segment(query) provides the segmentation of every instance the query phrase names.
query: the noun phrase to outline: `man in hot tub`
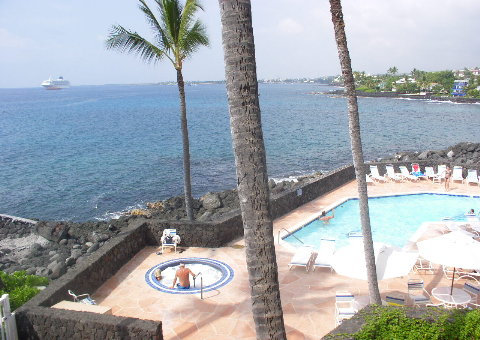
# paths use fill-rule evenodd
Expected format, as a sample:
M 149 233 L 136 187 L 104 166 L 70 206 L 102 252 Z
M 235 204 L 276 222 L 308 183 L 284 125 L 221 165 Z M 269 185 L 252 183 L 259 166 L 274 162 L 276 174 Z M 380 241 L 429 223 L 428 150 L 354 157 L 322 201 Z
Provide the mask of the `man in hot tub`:
M 172 286 L 170 288 L 174 289 L 175 285 L 176 284 L 177 289 L 189 289 L 190 287 L 189 275 L 192 275 L 193 278 L 197 277 L 196 276 L 190 269 L 185 267 L 185 264 L 181 263 L 179 266 L 179 268 L 176 272 L 173 282 Z M 175 283 L 177 282 L 177 278 L 178 278 L 179 283 Z

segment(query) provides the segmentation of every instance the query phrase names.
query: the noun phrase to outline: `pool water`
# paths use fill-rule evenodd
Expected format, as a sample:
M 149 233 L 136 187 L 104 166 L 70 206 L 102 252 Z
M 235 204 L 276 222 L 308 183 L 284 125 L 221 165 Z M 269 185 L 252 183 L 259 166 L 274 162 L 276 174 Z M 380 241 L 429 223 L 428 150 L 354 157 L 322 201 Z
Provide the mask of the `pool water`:
M 423 222 L 441 221 L 445 219 L 460 221 L 467 221 L 465 213 L 473 208 L 477 214 L 480 210 L 480 196 L 465 196 L 445 194 L 414 194 L 369 198 L 369 208 L 373 241 L 381 242 L 396 246 L 403 247 Z M 337 248 L 348 244 L 348 232 L 361 230 L 361 226 L 359 210 L 358 199 L 350 199 L 334 208 L 335 217 L 327 224 L 317 220 L 311 222 L 284 239 L 293 245 L 298 246 L 302 244 L 296 238 L 307 244 L 318 247 L 321 238 L 333 238 L 337 240 L 336 244 Z M 332 214 L 331 210 L 328 215 Z
M 195 263 L 185 266 L 188 268 L 196 275 L 201 274 L 195 281 L 197 287 L 200 287 L 200 277 L 203 277 L 203 286 L 208 286 L 213 284 L 219 281 L 222 277 L 222 272 L 219 270 L 211 266 L 206 264 Z M 160 283 L 166 286 L 171 286 L 176 272 L 179 268 L 180 265 L 168 267 L 162 271 L 162 278 L 160 281 Z M 191 287 L 194 287 L 194 281 L 190 275 L 190 281 Z

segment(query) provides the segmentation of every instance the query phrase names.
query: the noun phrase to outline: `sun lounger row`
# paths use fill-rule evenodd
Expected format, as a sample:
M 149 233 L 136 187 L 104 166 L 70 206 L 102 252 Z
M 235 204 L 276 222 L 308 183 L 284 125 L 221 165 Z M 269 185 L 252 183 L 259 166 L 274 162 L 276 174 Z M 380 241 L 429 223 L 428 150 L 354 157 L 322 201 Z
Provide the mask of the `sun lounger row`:
M 439 165 L 438 168 L 437 173 L 434 172 L 434 168 L 430 166 L 425 167 L 425 173 L 421 172 L 418 163 L 413 163 L 411 173 L 406 166 L 399 166 L 400 173 L 396 173 L 393 165 L 391 164 L 385 166 L 386 170 L 386 174 L 384 176 L 380 175 L 379 171 L 376 165 L 370 165 L 370 174 L 367 174 L 367 183 L 377 182 L 384 183 L 391 181 L 397 182 L 401 182 L 406 180 L 411 181 L 417 181 L 421 179 L 428 179 L 440 183 L 445 180 L 445 176 L 447 167 L 446 165 Z M 460 166 L 454 166 L 451 178 L 452 182 L 459 181 L 468 185 L 472 184 L 480 186 L 480 178 L 476 169 L 468 169 L 467 176 L 465 179 L 463 176 L 463 168 Z

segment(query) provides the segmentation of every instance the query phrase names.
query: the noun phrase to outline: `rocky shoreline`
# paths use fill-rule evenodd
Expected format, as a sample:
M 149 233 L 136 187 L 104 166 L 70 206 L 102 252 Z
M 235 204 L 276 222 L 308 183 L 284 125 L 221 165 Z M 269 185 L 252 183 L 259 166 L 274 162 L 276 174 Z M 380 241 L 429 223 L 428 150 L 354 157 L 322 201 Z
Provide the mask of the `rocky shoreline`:
M 0 270 L 10 273 L 24 269 L 27 273 L 57 279 L 76 264 L 81 262 L 109 241 L 138 218 L 154 219 L 172 221 L 186 219 L 183 195 L 162 201 L 149 203 L 146 209 L 130 211 L 130 214 L 110 221 L 77 223 L 65 221 L 35 221 L 0 214 Z M 408 151 L 399 152 L 388 158 L 381 159 L 382 162 L 410 162 L 430 160 L 435 162 L 448 164 L 452 163 L 466 166 L 478 166 L 480 162 L 480 143 L 470 143 L 464 142 L 442 150 Z M 221 219 L 239 208 L 239 204 L 236 189 L 215 193 L 208 193 L 200 198 L 194 200 L 194 207 L 195 219 L 199 221 L 209 221 Z M 276 182 L 270 179 L 269 184 L 272 196 L 300 187 L 322 175 L 320 172 L 312 175 L 289 181 Z

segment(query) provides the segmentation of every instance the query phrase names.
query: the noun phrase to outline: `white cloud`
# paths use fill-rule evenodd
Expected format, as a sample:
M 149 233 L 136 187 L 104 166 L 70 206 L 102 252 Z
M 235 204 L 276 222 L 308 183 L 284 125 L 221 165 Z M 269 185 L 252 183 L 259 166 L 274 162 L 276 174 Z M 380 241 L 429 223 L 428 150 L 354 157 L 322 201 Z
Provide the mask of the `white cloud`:
M 282 19 L 278 24 L 278 29 L 282 32 L 289 34 L 299 34 L 303 32 L 304 31 L 304 27 L 292 18 L 285 18 L 287 19 Z

